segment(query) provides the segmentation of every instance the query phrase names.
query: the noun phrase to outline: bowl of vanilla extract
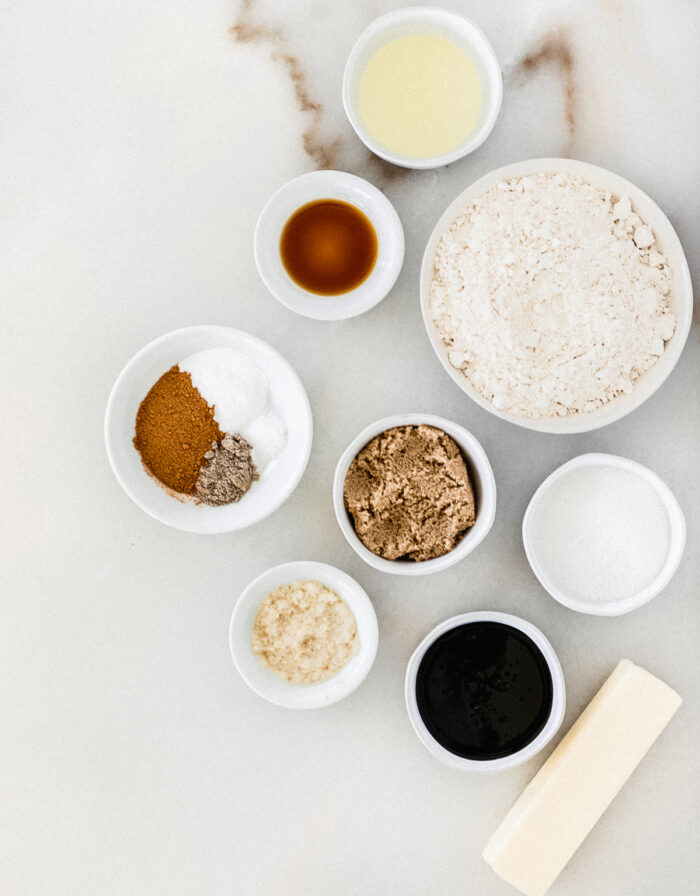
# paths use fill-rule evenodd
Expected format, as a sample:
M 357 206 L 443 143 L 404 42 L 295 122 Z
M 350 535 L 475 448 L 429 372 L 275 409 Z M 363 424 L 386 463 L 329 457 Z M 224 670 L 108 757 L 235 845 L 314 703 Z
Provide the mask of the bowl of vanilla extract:
M 405 247 L 403 229 L 397 213 L 385 195 L 368 181 L 345 172 L 322 170 L 304 174 L 284 184 L 269 200 L 259 216 L 254 237 L 254 254 L 259 274 L 270 292 L 284 306 L 308 318 L 330 321 L 346 319 L 369 311 L 391 291 L 402 267 Z
M 405 681 L 405 695 L 409 718 L 418 737 L 434 757 L 450 767 L 466 771 L 489 772 L 514 767 L 530 759 L 552 739 L 561 725 L 565 709 L 565 684 L 560 664 L 551 644 L 537 627 L 518 617 L 500 612 L 483 611 L 462 614 L 446 620 L 431 631 L 415 650 L 408 664 Z

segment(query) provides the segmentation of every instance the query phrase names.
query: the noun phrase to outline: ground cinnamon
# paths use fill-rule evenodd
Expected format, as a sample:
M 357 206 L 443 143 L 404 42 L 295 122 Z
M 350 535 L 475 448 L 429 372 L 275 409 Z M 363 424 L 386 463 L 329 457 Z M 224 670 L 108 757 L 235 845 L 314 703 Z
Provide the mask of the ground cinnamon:
M 223 434 L 214 418 L 214 408 L 209 406 L 193 385 L 189 373 L 183 372 L 175 365 L 158 380 L 141 403 L 137 414 L 134 442 L 145 466 L 160 482 L 179 493 L 192 494 L 205 461 L 205 453 L 221 440 Z

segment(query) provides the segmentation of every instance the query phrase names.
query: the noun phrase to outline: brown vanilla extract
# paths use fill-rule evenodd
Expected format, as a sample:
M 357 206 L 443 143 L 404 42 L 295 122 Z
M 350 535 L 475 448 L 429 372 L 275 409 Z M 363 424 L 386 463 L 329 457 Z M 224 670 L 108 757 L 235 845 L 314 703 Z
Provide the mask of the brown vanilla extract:
M 326 296 L 339 295 L 353 290 L 366 280 L 373 269 L 377 259 L 378 243 L 376 232 L 368 217 L 360 209 L 349 203 L 332 199 L 323 199 L 308 203 L 297 210 L 285 224 L 280 241 L 280 254 L 284 268 L 293 281 L 306 291 Z
M 515 754 L 533 741 L 544 727 L 551 712 L 553 700 L 553 684 L 548 664 L 539 647 L 523 632 L 509 625 L 494 621 L 475 621 L 458 626 L 442 634 L 427 650 L 419 666 L 416 681 L 417 704 L 422 720 L 433 737 L 446 749 L 458 756 L 473 760 L 491 760 Z

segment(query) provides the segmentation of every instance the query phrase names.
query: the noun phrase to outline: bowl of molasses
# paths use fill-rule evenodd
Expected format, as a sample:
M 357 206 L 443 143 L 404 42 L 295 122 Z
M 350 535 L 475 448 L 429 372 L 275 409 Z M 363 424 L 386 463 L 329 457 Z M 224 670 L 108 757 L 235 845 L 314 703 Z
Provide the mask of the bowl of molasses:
M 436 758 L 450 767 L 466 771 L 489 772 L 513 767 L 530 759 L 554 737 L 562 722 L 565 708 L 565 684 L 560 664 L 551 644 L 536 626 L 516 616 L 498 612 L 485 611 L 461 614 L 446 620 L 431 631 L 416 649 L 408 664 L 405 681 L 405 697 L 410 720 L 419 739 Z

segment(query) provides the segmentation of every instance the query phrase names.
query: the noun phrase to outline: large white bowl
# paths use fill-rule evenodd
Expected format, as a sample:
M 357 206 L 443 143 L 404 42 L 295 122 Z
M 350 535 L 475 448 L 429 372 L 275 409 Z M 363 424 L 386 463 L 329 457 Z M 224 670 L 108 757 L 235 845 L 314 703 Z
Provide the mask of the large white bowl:
M 460 425 L 441 417 L 427 414 L 400 414 L 376 421 L 361 431 L 346 448 L 337 464 L 333 484 L 333 501 L 337 521 L 347 541 L 359 556 L 373 568 L 390 574 L 415 576 L 436 573 L 452 566 L 466 557 L 486 538 L 494 522 L 496 509 L 496 485 L 493 471 L 485 451 L 473 434 Z M 344 483 L 350 465 L 361 449 L 377 435 L 395 427 L 422 424 L 440 429 L 452 437 L 459 446 L 466 460 L 474 494 L 476 509 L 476 522 L 465 534 L 451 552 L 429 560 L 419 561 L 388 560 L 372 553 L 359 539 L 344 503 Z
M 296 561 L 269 569 L 249 584 L 240 597 L 232 615 L 229 634 L 229 643 L 234 662 L 243 679 L 253 691 L 276 705 L 298 709 L 312 709 L 329 705 L 346 697 L 362 683 L 373 665 L 378 645 L 378 623 L 371 600 L 358 583 L 343 571 L 327 564 L 310 561 Z M 260 604 L 269 593 L 281 585 L 304 580 L 318 581 L 337 592 L 346 603 L 356 619 L 359 644 L 359 650 L 335 676 L 324 682 L 308 686 L 294 685 L 280 678 L 262 663 L 252 650 L 252 635 L 255 618 Z
M 405 700 L 410 720 L 417 736 L 434 757 L 449 767 L 463 771 L 486 772 L 500 771 L 520 765 L 534 756 L 552 739 L 561 725 L 565 713 L 566 693 L 564 676 L 557 656 L 550 642 L 539 629 L 530 622 L 510 614 L 492 611 L 478 611 L 463 614 L 447 619 L 434 628 L 417 647 L 408 663 L 405 679 Z M 512 627 L 522 632 L 531 639 L 543 654 L 552 678 L 552 706 L 545 726 L 532 741 L 520 750 L 508 756 L 490 760 L 473 760 L 456 755 L 441 745 L 431 734 L 420 715 L 416 694 L 416 681 L 421 662 L 431 645 L 444 633 L 465 624 L 484 621 L 498 622 Z
M 345 112 L 357 135 L 372 152 L 391 163 L 407 168 L 426 169 L 447 165 L 471 153 L 483 143 L 493 129 L 501 107 L 503 87 L 500 65 L 493 49 L 485 35 L 474 22 L 456 13 L 438 7 L 418 6 L 394 10 L 375 19 L 358 38 L 348 58 L 344 72 L 342 95 Z M 473 130 L 462 144 L 448 153 L 429 158 L 415 158 L 392 152 L 377 141 L 365 127 L 358 109 L 358 95 L 361 76 L 372 56 L 385 44 L 397 38 L 413 33 L 427 33 L 442 37 L 462 48 L 473 62 L 479 72 L 482 89 L 482 102 L 478 120 Z
M 286 183 L 268 200 L 257 221 L 254 237 L 254 254 L 258 271 L 267 288 L 281 304 L 303 316 L 319 320 L 342 320 L 364 313 L 379 303 L 392 289 L 402 268 L 405 246 L 403 229 L 398 214 L 389 200 L 376 186 L 359 177 L 342 171 L 320 170 L 299 176 Z M 280 251 L 281 235 L 288 220 L 300 208 L 308 203 L 325 199 L 339 200 L 354 206 L 364 213 L 373 225 L 377 239 L 377 257 L 373 268 L 365 280 L 349 292 L 328 296 L 315 294 L 304 289 L 293 280 L 284 268 Z
M 141 349 L 124 368 L 115 383 L 109 398 L 105 418 L 105 440 L 108 457 L 116 478 L 130 498 L 143 510 L 159 521 L 182 530 L 209 534 L 222 533 L 245 528 L 269 515 L 289 497 L 303 475 L 310 454 L 313 427 L 310 406 L 305 390 L 295 371 L 281 355 L 265 342 L 243 331 L 217 326 L 197 326 L 167 333 Z M 133 442 L 136 416 L 140 403 L 161 375 L 191 354 L 210 348 L 231 348 L 249 355 L 267 375 L 271 405 L 283 417 L 287 431 L 287 440 L 281 455 L 266 468 L 261 478 L 238 503 L 217 507 L 198 504 L 187 498 L 177 498 L 163 488 L 145 470 Z
M 428 241 L 422 263 L 420 285 L 420 299 L 424 323 L 431 343 L 442 365 L 456 384 L 481 407 L 500 418 L 529 429 L 548 433 L 569 434 L 594 430 L 618 420 L 637 408 L 661 386 L 676 365 L 684 346 L 692 323 L 693 297 L 690 275 L 683 248 L 669 220 L 657 205 L 639 188 L 612 172 L 577 160 L 549 158 L 528 160 L 505 166 L 490 172 L 467 187 L 447 208 L 438 221 Z M 637 380 L 631 395 L 620 395 L 603 407 L 590 413 L 557 418 L 528 419 L 508 411 L 500 411 L 475 390 L 463 374 L 452 366 L 448 359 L 449 348 L 444 344 L 433 322 L 430 310 L 430 288 L 433 277 L 433 258 L 441 236 L 476 197 L 502 180 L 542 171 L 552 173 L 563 171 L 578 175 L 590 183 L 618 196 L 624 194 L 631 198 L 633 209 L 653 230 L 659 250 L 667 256 L 674 275 L 674 284 L 670 299 L 671 310 L 677 318 L 676 330 L 657 363 Z
M 544 480 L 529 502 L 522 524 L 522 538 L 527 559 L 535 575 L 545 590 L 561 604 L 577 612 L 601 616 L 617 616 L 631 611 L 649 602 L 667 586 L 679 567 L 684 551 L 686 539 L 686 523 L 681 507 L 667 484 L 655 473 L 644 465 L 624 457 L 601 453 L 589 453 L 576 457 L 559 467 Z M 599 602 L 583 599 L 566 592 L 553 581 L 545 564 L 541 561 L 532 532 L 539 505 L 544 495 L 557 484 L 562 477 L 572 470 L 592 466 L 603 466 L 619 468 L 638 476 L 654 489 L 663 503 L 668 515 L 670 530 L 669 551 L 663 567 L 653 581 L 635 595 L 616 601 Z

